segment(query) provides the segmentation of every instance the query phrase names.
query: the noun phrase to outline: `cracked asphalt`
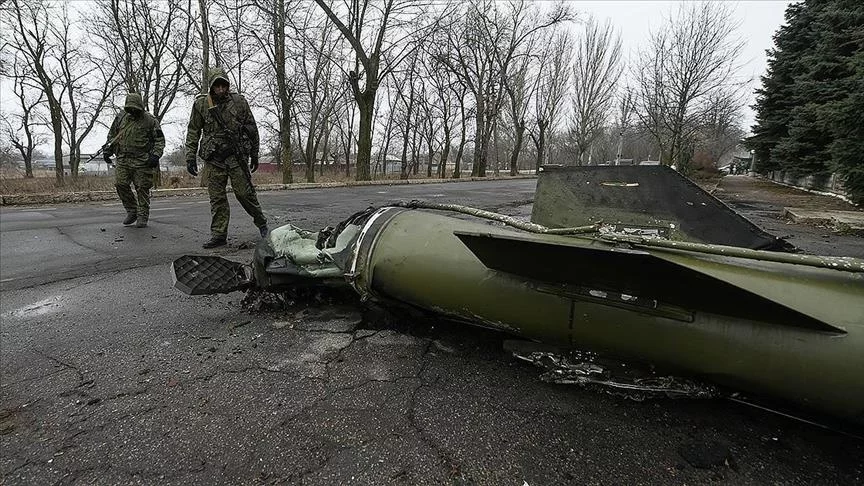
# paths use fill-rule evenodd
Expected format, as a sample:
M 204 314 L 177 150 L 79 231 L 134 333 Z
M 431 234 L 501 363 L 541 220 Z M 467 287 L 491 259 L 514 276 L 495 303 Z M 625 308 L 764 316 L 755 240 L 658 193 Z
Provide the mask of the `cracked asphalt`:
M 723 400 L 651 399 L 639 402 L 600 392 L 539 381 L 540 371 L 513 358 L 501 348 L 506 336 L 487 330 L 385 312 L 350 301 L 298 303 L 282 311 L 249 312 L 241 304 L 242 295 L 191 297 L 172 289 L 167 263 L 183 253 L 203 253 L 197 246 L 206 238 L 207 206 L 198 198 L 155 199 L 151 227 L 144 230 L 117 227 L 123 210 L 100 203 L 0 210 L 0 484 L 35 484 L 201 484 L 446 484 L 450 485 L 655 484 L 855 484 L 864 483 L 864 441 Z M 291 222 L 314 230 L 366 206 L 398 199 L 429 199 L 475 205 L 512 214 L 527 214 L 534 180 L 261 193 L 262 205 L 271 221 Z M 249 260 L 255 230 L 247 216 L 235 206 L 229 247 L 216 253 L 241 261 Z

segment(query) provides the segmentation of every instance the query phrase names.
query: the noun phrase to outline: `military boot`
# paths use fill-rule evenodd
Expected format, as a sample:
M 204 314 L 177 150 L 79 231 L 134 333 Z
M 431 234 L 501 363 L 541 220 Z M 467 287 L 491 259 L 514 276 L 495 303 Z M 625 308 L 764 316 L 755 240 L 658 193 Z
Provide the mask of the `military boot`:
M 135 212 L 127 212 L 127 215 L 123 222 L 123 225 L 130 225 L 136 222 L 137 218 L 137 213 Z
M 146 217 L 139 217 L 137 220 L 136 227 L 139 228 L 143 228 L 147 227 L 148 222 L 148 218 Z
M 222 236 L 221 237 L 217 236 L 213 236 L 213 237 L 202 245 L 203 248 L 208 249 L 226 245 L 227 241 L 226 237 Z

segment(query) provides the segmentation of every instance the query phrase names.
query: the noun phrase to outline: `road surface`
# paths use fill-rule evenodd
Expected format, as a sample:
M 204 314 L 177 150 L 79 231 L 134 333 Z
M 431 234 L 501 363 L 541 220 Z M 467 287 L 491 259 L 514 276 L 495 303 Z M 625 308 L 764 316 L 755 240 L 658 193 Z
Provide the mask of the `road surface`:
M 247 312 L 239 305 L 243 295 L 191 297 L 172 289 L 167 263 L 179 255 L 198 252 L 208 236 L 208 207 L 203 198 L 156 198 L 148 229 L 121 228 L 122 207 L 103 203 L 0 209 L 0 482 L 5 485 L 34 484 L 377 484 L 542 485 L 559 484 L 861 484 L 864 480 L 864 445 L 857 439 L 723 400 L 649 400 L 638 402 L 596 391 L 543 383 L 538 370 L 504 353 L 501 334 L 447 323 L 401 319 L 348 302 L 296 304 L 278 312 Z M 335 189 L 260 193 L 262 205 L 274 225 L 287 222 L 314 230 L 368 206 L 395 200 L 426 199 L 466 204 L 524 215 L 530 207 L 535 181 L 516 181 Z M 215 253 L 246 261 L 257 238 L 250 218 L 233 205 L 230 246 Z

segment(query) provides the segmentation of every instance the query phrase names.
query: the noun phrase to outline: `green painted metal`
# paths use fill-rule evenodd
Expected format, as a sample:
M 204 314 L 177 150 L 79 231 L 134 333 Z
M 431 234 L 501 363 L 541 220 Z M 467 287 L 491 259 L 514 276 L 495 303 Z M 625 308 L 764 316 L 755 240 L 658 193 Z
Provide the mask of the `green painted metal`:
M 670 370 L 759 395 L 783 399 L 864 424 L 864 277 L 863 273 L 739 256 L 720 255 L 677 248 L 641 247 L 596 238 L 530 234 L 425 212 L 391 208 L 380 211 L 362 230 L 350 273 L 353 286 L 366 298 L 403 302 L 426 310 L 550 343 L 599 352 L 625 359 L 649 362 Z
M 722 202 L 671 168 L 664 166 L 596 166 L 574 167 L 544 166 L 539 174 L 531 218 L 533 223 L 552 228 L 585 226 L 598 223 L 611 224 L 621 223 L 637 228 L 657 228 L 668 232 L 668 237 L 675 240 L 725 245 L 756 249 L 788 250 L 792 248 L 788 243 L 769 234 L 729 208 Z

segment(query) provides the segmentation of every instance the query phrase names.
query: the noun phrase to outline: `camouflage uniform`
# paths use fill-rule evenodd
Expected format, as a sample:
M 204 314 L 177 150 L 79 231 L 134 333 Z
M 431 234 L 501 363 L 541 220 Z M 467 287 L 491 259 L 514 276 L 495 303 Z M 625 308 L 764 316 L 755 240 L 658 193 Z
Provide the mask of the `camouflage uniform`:
M 106 158 L 111 155 L 116 155 L 115 184 L 117 193 L 129 217 L 136 215 L 139 226 L 145 226 L 149 218 L 150 190 L 153 185 L 154 169 L 158 167 L 158 159 L 162 156 L 165 144 L 164 136 L 158 119 L 145 111 L 141 95 L 137 93 L 129 93 L 126 98 L 123 112 L 119 113 L 112 124 L 107 137 L 107 143 L 102 147 Z M 137 194 L 137 198 L 130 187 L 133 183 Z M 132 223 L 136 218 L 131 218 Z
M 223 70 L 216 68 L 210 75 L 210 95 L 199 95 L 193 105 L 186 138 L 186 150 L 187 166 L 195 163 L 196 152 L 206 163 L 207 177 L 212 219 L 211 226 L 211 237 L 215 239 L 226 239 L 230 215 L 230 209 L 226 193 L 226 186 L 229 179 L 236 198 L 247 213 L 253 217 L 254 223 L 262 232 L 266 231 L 267 221 L 261 209 L 252 181 L 248 160 L 250 156 L 257 160 L 259 149 L 259 138 L 257 126 L 247 101 L 242 95 L 230 92 L 220 100 L 212 94 L 213 85 L 218 80 L 229 81 Z

